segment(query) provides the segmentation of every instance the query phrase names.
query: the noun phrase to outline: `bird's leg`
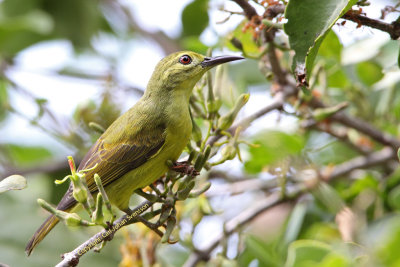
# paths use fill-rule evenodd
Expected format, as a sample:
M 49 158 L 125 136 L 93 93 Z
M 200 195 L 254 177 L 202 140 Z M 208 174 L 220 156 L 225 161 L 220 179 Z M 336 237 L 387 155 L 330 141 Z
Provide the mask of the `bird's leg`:
M 196 176 L 200 174 L 188 161 L 184 161 L 180 162 L 176 161 L 172 163 L 172 166 L 170 166 L 170 169 L 176 172 L 192 176 Z

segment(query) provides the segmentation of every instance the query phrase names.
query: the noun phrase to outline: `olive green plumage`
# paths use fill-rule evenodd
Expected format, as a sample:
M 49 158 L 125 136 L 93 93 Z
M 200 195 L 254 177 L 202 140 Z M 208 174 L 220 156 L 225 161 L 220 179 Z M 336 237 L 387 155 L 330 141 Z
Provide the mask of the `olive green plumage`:
M 134 190 L 148 185 L 164 174 L 168 169 L 165 161 L 169 160 L 176 161 L 190 138 L 192 127 L 189 111 L 189 100 L 193 87 L 207 70 L 219 64 L 243 58 L 239 57 L 219 57 L 211 58 L 189 51 L 182 51 L 170 55 L 161 60 L 156 67 L 153 73 L 143 96 L 134 106 L 110 125 L 85 156 L 79 166 L 78 170 L 87 169 L 97 166 L 91 171 L 87 172 L 86 179 L 89 190 L 93 194 L 97 193 L 97 188 L 93 176 L 96 172 L 100 177 L 103 185 L 112 204 L 124 211 L 128 210 L 129 200 Z M 29 256 L 33 249 L 59 221 L 55 216 L 51 214 L 35 233 L 26 246 L 26 251 Z M 65 211 L 71 211 L 77 208 L 77 202 L 72 196 L 72 185 L 58 204 L 57 209 Z

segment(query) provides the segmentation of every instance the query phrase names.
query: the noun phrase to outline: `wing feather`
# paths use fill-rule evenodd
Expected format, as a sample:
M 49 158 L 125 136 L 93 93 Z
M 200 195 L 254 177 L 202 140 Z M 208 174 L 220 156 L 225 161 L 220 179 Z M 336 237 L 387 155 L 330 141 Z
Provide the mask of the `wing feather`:
M 101 136 L 85 156 L 79 166 L 78 170 L 89 169 L 96 166 L 96 168 L 86 173 L 86 180 L 89 190 L 93 193 L 97 191 L 97 187 L 94 181 L 94 174 L 97 173 L 101 178 L 103 186 L 106 186 L 130 171 L 142 165 L 159 151 L 165 142 L 165 126 L 159 126 L 141 135 L 137 134 L 127 140 L 116 142 L 108 142 Z M 75 205 L 76 201 L 72 196 L 72 184 L 56 208 L 61 210 L 65 210 Z

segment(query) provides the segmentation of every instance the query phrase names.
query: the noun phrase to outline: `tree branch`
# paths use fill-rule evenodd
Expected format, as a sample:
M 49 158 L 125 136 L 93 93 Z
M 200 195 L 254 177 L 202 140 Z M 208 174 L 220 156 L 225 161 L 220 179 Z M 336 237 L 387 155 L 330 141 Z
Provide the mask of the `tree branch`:
M 126 214 L 114 222 L 112 226 L 108 230 L 104 229 L 83 243 L 71 252 L 66 253 L 62 256 L 63 260 L 56 265 L 56 267 L 63 267 L 76 266 L 79 262 L 80 257 L 97 245 L 104 241 L 108 238 L 113 236 L 116 232 L 124 226 L 128 225 L 132 223 L 137 222 L 137 216 L 142 213 L 153 205 L 154 203 L 149 201 L 145 201 L 135 208 L 130 215 Z
M 244 0 L 232 0 L 236 3 L 242 8 L 248 20 L 252 20 L 253 17 L 258 15 L 254 7 L 249 4 L 248 1 Z
M 335 166 L 333 169 L 330 167 L 325 168 L 322 172 L 322 180 L 328 181 L 339 177 L 347 174 L 354 170 L 362 168 L 370 167 L 378 165 L 397 158 L 396 152 L 390 147 L 386 147 L 381 150 L 374 152 L 366 156 L 362 156 L 356 157 L 348 161 L 341 164 Z
M 370 124 L 358 118 L 347 115 L 343 112 L 338 112 L 329 118 L 334 121 L 338 122 L 349 127 L 357 130 L 372 138 L 376 141 L 384 145 L 390 146 L 396 150 L 400 147 L 400 140 L 388 134 L 381 131 Z M 310 102 L 310 106 L 317 108 L 322 108 L 327 107 L 323 103 L 315 98 Z
M 370 18 L 360 14 L 353 10 L 351 10 L 342 16 L 343 19 L 349 20 L 362 25 L 381 30 L 382 31 L 386 32 L 390 35 L 391 39 L 396 40 L 400 38 L 400 22 L 398 21 L 393 21 L 391 24 Z

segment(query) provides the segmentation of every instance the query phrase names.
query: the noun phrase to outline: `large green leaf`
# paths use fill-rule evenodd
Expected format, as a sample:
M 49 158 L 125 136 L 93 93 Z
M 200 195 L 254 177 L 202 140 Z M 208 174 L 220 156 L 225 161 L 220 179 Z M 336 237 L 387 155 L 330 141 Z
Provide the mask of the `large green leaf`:
M 285 12 L 285 16 L 289 21 L 284 25 L 284 29 L 288 36 L 290 45 L 296 54 L 294 58 L 292 67 L 296 74 L 297 75 L 306 75 L 306 79 L 308 80 L 311 73 L 318 50 L 322 42 L 329 31 L 336 21 L 353 5 L 358 1 L 356 0 L 327 0 L 323 1 L 319 0 L 290 0 Z
M 187 5 L 184 9 L 182 13 L 181 17 L 183 28 L 182 37 L 192 36 L 199 36 L 207 26 L 209 22 L 208 9 L 208 0 L 195 0 Z

